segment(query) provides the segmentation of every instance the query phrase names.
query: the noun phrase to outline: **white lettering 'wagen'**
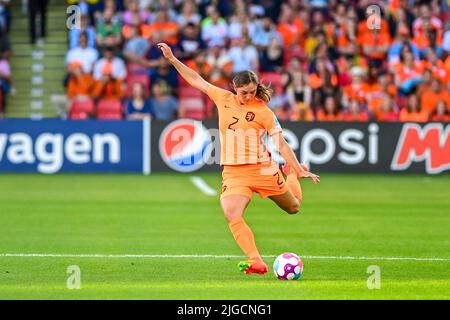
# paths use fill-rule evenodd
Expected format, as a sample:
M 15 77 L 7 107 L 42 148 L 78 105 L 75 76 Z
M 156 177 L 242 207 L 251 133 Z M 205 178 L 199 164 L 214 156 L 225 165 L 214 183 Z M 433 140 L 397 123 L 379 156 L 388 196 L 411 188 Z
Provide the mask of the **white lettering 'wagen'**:
M 0 163 L 4 161 L 8 161 L 13 164 L 33 164 L 37 163 L 37 171 L 41 173 L 56 173 L 61 170 L 65 161 L 79 165 L 86 164 L 90 162 L 98 164 L 108 161 L 111 163 L 120 163 L 120 149 L 121 147 L 119 138 L 114 133 L 95 134 L 91 137 L 83 133 L 73 133 L 65 138 L 62 134 L 47 133 L 43 133 L 37 136 L 34 141 L 32 137 L 26 133 L 20 132 L 10 134 L 0 133 Z M 106 146 L 108 151 L 107 160 L 105 160 L 105 152 Z

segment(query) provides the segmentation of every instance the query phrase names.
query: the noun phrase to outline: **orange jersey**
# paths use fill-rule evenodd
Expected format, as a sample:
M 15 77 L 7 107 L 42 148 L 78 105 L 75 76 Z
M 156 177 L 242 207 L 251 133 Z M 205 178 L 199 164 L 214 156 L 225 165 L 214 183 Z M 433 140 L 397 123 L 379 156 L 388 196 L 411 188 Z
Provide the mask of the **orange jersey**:
M 236 95 L 227 90 L 211 85 L 208 90 L 207 95 L 213 100 L 217 107 L 218 111 L 221 148 L 221 165 L 234 165 L 264 163 L 270 162 L 271 158 L 266 146 L 266 141 L 267 135 L 271 136 L 282 131 L 275 114 L 269 109 L 265 102 L 255 98 L 245 105 L 241 105 Z

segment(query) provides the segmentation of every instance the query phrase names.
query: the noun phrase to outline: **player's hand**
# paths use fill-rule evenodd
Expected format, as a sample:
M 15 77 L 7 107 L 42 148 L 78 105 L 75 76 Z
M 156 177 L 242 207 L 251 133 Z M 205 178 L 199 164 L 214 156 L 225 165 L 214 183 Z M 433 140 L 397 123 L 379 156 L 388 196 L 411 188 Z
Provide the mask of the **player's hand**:
M 320 182 L 320 176 L 319 176 L 308 171 L 305 171 L 301 173 L 301 178 L 311 178 L 314 183 L 316 184 Z
M 158 43 L 157 45 L 159 49 L 161 49 L 162 52 L 164 57 L 168 60 L 171 61 L 175 58 L 171 49 L 166 43 Z

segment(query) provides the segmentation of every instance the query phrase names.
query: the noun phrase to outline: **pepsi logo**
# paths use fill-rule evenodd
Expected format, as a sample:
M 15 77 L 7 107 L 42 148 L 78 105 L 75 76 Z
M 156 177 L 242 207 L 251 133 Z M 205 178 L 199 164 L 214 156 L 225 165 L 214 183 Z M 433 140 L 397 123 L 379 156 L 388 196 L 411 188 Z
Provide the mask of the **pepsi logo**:
M 211 136 L 207 129 L 198 121 L 187 119 L 182 119 L 172 122 L 164 128 L 159 140 L 159 148 L 161 157 L 167 166 L 176 171 L 181 172 L 192 172 L 197 170 L 204 166 L 206 158 L 205 155 L 209 154 L 209 148 L 211 144 Z

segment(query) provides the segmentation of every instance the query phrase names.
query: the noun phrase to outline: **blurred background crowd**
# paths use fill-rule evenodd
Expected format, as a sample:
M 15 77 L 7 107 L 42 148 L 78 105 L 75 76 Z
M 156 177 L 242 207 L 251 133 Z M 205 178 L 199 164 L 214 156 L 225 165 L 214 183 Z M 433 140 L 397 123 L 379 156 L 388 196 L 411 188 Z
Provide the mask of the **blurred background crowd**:
M 281 120 L 306 121 L 450 121 L 450 10 L 448 1 L 420 1 L 396 0 L 382 1 L 294 0 L 282 1 L 260 0 L 247 1 L 239 0 L 69 0 L 68 4 L 78 4 L 81 13 L 80 27 L 68 31 L 67 74 L 64 80 L 68 101 L 70 118 L 129 119 L 151 118 L 161 120 L 169 120 L 181 117 L 200 119 L 216 118 L 217 114 L 211 101 L 180 78 L 175 70 L 162 56 L 156 45 L 159 41 L 168 43 L 177 57 L 213 84 L 228 89 L 230 81 L 236 72 L 249 69 L 257 72 L 264 83 L 272 85 L 273 93 L 269 106 Z M 371 5 L 377 5 L 374 12 L 366 9 Z

